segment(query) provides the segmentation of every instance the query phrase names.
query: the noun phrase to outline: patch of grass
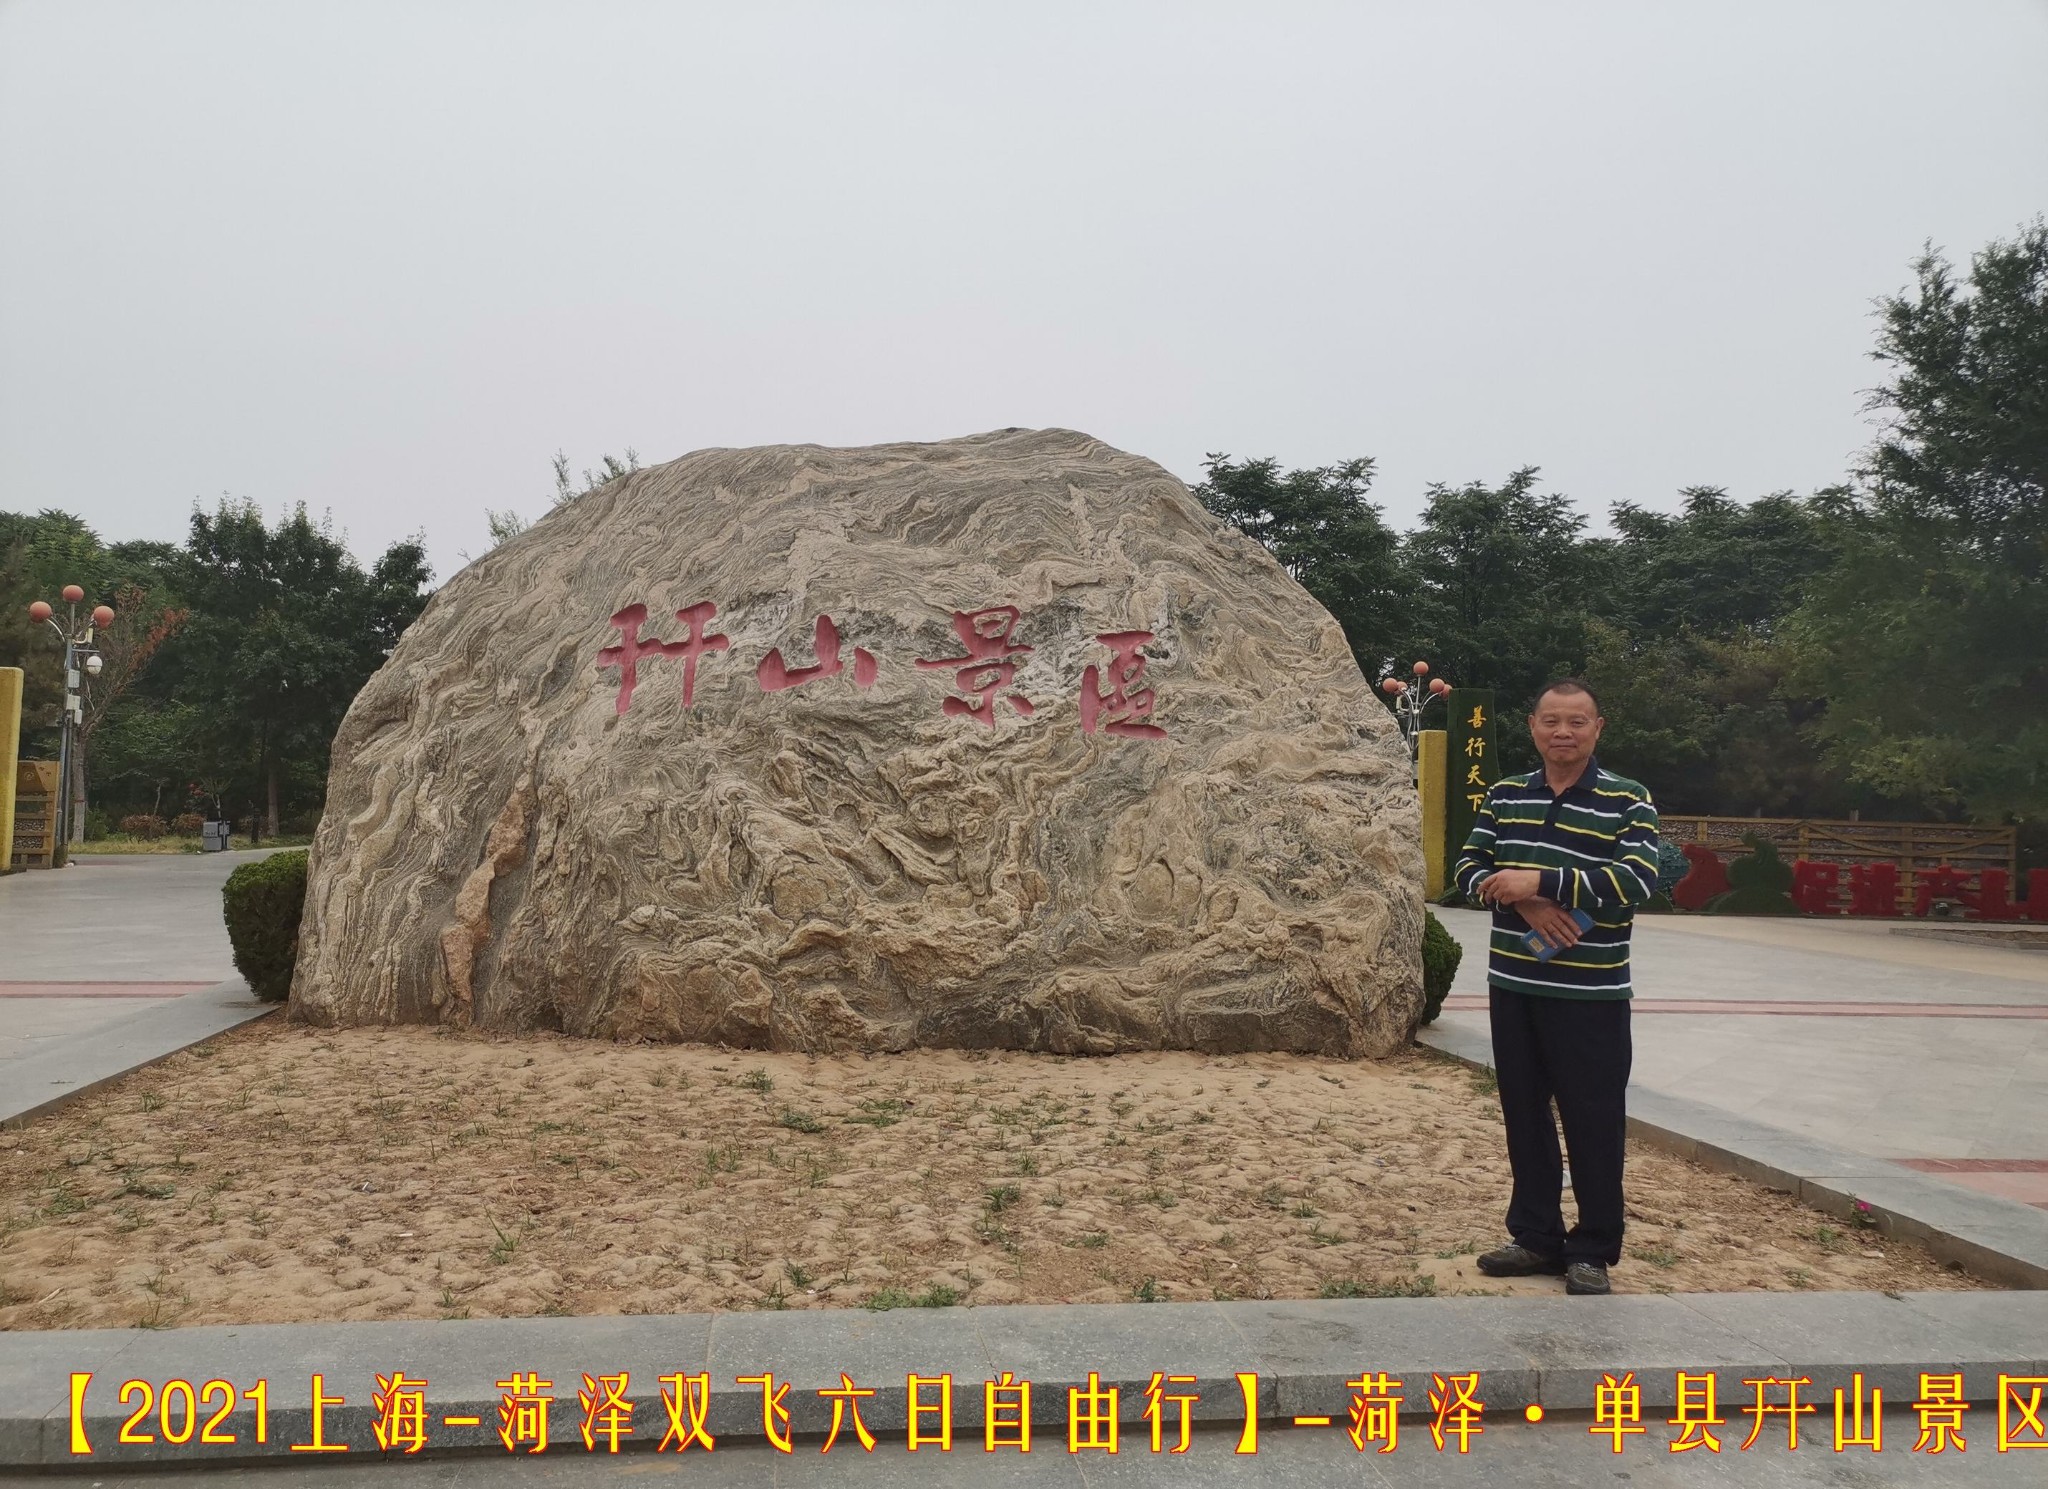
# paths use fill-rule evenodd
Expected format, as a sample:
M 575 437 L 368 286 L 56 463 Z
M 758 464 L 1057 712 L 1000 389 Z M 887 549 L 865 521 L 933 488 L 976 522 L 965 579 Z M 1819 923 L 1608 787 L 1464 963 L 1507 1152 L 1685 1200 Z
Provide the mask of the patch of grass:
M 164 1098 L 160 1093 L 153 1091 L 147 1091 L 141 1094 L 140 1105 L 141 1111 L 145 1113 L 156 1111 L 164 1106 Z
M 780 1126 L 802 1133 L 815 1134 L 825 1130 L 825 1124 L 815 1116 L 807 1112 L 794 1109 L 785 1109 L 779 1118 Z
M 1498 1093 L 1498 1084 L 1496 1075 L 1492 1070 L 1473 1072 L 1471 1079 L 1471 1088 L 1474 1095 L 1482 1097 L 1495 1097 Z
M 774 1089 L 774 1080 L 764 1068 L 756 1067 L 740 1077 L 737 1083 L 740 1087 L 765 1095 Z
M 1155 1303 L 1163 1300 L 1157 1286 L 1156 1278 L 1146 1277 L 1133 1290 L 1133 1300 L 1142 1303 Z
M 154 1200 L 164 1200 L 173 1197 L 175 1193 L 175 1186 L 167 1183 L 154 1183 L 130 1178 L 125 1182 L 120 1194 L 125 1195 L 133 1195 Z
M 865 1299 L 862 1306 L 872 1311 L 884 1311 L 900 1308 L 939 1308 L 955 1306 L 961 1299 L 961 1291 L 946 1284 L 931 1283 L 922 1292 L 914 1293 L 900 1287 L 890 1286 L 878 1290 Z
M 65 1185 L 59 1185 L 53 1190 L 45 1208 L 46 1213 L 54 1218 L 81 1212 L 89 1208 L 91 1202 Z
M 846 1122 L 871 1126 L 880 1129 L 897 1123 L 908 1109 L 908 1103 L 892 1098 L 866 1098 L 858 1102 L 860 1113 L 844 1118 Z
M 1015 1162 L 1015 1168 L 1020 1175 L 1029 1176 L 1035 1176 L 1039 1171 L 1039 1166 L 1035 1156 L 1029 1154 L 1019 1155 Z
M 1021 1188 L 1012 1184 L 1006 1184 L 990 1188 L 986 1191 L 985 1200 L 986 1208 L 990 1214 L 999 1214 L 1017 1204 L 1022 1198 Z
M 1080 1247 L 1090 1249 L 1101 1249 L 1107 1246 L 1109 1238 L 1106 1232 L 1097 1231 L 1085 1233 L 1076 1239 L 1074 1244 Z
M 705 1164 L 708 1172 L 715 1174 L 722 1172 L 733 1172 L 738 1169 L 740 1161 L 740 1153 L 737 1145 L 709 1146 L 705 1151 Z
M 517 1238 L 506 1231 L 494 1221 L 490 1222 L 496 1237 L 489 1254 L 492 1262 L 496 1264 L 502 1264 L 510 1259 L 516 1251 L 518 1243 Z
M 1632 1248 L 1629 1253 L 1632 1257 L 1663 1269 L 1668 1269 L 1676 1265 L 1680 1258 L 1676 1252 L 1666 1245 L 1659 1245 Z
M 1419 1297 L 1433 1297 L 1438 1294 L 1435 1279 L 1427 1274 L 1408 1277 L 1359 1281 L 1351 1279 L 1337 1280 L 1324 1284 L 1318 1296 L 1329 1299 Z
M 1810 1270 L 1805 1268 L 1794 1268 L 1787 1270 L 1785 1274 L 1790 1286 L 1796 1290 L 1805 1290 L 1812 1287 L 1812 1276 Z
M 1294 1218 L 1313 1219 L 1319 1215 L 1319 1211 L 1304 1198 L 1296 1204 L 1290 1212 Z
M 808 1289 L 816 1278 L 798 1263 L 785 1262 L 785 1272 L 792 1286 Z

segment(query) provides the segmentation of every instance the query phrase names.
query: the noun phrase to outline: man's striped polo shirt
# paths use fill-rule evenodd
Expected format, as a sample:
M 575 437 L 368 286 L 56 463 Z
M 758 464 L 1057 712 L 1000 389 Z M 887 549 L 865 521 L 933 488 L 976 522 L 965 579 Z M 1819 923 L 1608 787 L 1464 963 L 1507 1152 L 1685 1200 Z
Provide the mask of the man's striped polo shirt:
M 1550 791 L 1543 769 L 1502 779 L 1488 790 L 1454 871 L 1454 883 L 1469 898 L 1475 898 L 1478 883 L 1498 869 L 1538 869 L 1540 894 L 1568 909 L 1583 909 L 1595 922 L 1576 944 L 1541 962 L 1521 942 L 1531 928 L 1512 907 L 1494 910 L 1487 981 L 1493 986 L 1525 993 L 1592 999 L 1626 999 L 1632 995 L 1629 954 L 1634 907 L 1651 899 L 1657 885 L 1658 816 L 1648 791 L 1638 783 L 1600 768 L 1591 758 L 1579 779 L 1560 795 Z

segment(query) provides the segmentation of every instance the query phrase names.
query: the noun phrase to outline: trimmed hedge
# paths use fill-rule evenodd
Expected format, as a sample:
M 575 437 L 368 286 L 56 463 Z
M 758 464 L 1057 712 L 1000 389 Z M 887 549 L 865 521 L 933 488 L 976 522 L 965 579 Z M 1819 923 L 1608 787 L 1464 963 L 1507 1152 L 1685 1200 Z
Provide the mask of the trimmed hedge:
M 1438 1017 L 1463 956 L 1463 947 L 1431 912 L 1426 909 L 1422 953 L 1425 1002 L 1421 1023 L 1427 1025 Z
M 223 907 L 235 965 L 258 999 L 282 1002 L 289 994 L 298 948 L 298 937 L 306 890 L 308 852 L 302 849 L 281 851 L 234 869 L 223 888 Z

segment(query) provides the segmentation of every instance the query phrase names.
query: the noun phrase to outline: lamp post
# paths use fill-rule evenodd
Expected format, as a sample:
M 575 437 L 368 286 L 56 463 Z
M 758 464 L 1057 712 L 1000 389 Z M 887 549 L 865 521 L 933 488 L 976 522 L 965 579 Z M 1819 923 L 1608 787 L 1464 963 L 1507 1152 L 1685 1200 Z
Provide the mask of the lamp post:
M 1422 681 L 1431 672 L 1427 661 L 1417 660 L 1412 664 L 1413 684 L 1390 674 L 1379 686 L 1393 701 L 1393 707 L 1412 760 L 1416 754 L 1423 710 L 1431 698 L 1443 695 L 1451 690 L 1451 683 L 1440 677 L 1430 678 L 1426 684 Z
M 104 662 L 94 643 L 96 632 L 111 625 L 116 615 L 109 605 L 94 606 L 81 625 L 78 608 L 86 596 L 80 585 L 66 585 L 61 594 L 68 607 L 67 621 L 59 622 L 50 603 L 38 600 L 28 608 L 32 620 L 49 624 L 64 647 L 64 672 L 65 694 L 60 741 L 59 796 L 57 806 L 57 841 L 69 845 L 74 826 L 72 769 L 83 716 L 81 667 L 85 675 L 98 677 Z

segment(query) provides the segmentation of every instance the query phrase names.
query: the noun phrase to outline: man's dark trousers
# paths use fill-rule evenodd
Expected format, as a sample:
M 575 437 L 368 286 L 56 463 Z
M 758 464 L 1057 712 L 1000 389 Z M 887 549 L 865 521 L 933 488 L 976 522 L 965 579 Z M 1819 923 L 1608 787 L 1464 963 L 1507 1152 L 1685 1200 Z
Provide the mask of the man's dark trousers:
M 1489 989 L 1492 1046 L 1513 1182 L 1506 1226 L 1515 1242 L 1546 1258 L 1614 1264 L 1620 1259 L 1624 1220 L 1625 1092 L 1632 1056 L 1628 999 L 1584 999 L 1526 994 L 1494 986 Z M 1550 1105 L 1554 1097 L 1564 1131 L 1579 1219 L 1567 1235 L 1562 1220 L 1560 1151 Z

